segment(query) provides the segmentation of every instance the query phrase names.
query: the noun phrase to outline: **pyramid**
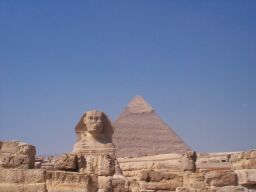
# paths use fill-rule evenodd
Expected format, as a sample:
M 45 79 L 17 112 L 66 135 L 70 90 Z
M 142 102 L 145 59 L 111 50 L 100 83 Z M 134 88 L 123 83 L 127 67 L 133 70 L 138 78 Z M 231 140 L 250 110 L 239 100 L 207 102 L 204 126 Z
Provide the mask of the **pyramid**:
M 129 103 L 123 112 L 114 123 L 115 130 L 113 137 L 113 143 L 115 144 L 117 157 L 135 157 L 153 155 L 163 154 L 170 153 L 184 153 L 190 149 L 174 131 L 159 117 L 151 106 L 145 101 L 143 97 L 139 96 L 135 96 Z

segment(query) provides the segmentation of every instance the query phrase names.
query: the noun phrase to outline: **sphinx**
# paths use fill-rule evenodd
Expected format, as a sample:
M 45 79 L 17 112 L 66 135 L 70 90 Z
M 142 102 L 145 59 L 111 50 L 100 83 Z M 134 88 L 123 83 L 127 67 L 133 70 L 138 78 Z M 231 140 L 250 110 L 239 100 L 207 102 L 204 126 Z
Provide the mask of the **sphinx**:
M 106 154 L 114 156 L 114 146 L 112 143 L 112 137 L 114 130 L 112 125 L 105 113 L 94 110 L 93 110 L 85 113 L 84 113 L 76 127 L 75 130 L 77 137 L 77 141 L 75 145 L 74 146 L 73 153 L 77 153 L 87 155 L 102 155 Z

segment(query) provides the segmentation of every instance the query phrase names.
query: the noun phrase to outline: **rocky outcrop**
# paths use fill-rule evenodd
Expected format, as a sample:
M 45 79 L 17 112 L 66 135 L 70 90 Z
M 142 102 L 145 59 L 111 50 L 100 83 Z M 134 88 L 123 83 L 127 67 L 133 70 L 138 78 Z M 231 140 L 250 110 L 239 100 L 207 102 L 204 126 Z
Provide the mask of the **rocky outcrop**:
M 256 169 L 244 169 L 242 170 L 236 170 L 235 173 L 237 174 L 238 178 L 238 183 L 241 185 L 256 185 Z
M 54 168 L 58 170 L 69 171 L 77 171 L 78 169 L 78 159 L 76 155 L 72 154 L 65 154 L 57 158 L 56 162 L 55 160 Z
M 210 186 L 216 186 L 216 187 L 237 185 L 237 178 L 236 174 L 232 171 L 210 171 L 205 174 L 205 183 L 206 183 Z
M 34 168 L 35 158 L 36 151 L 34 146 L 30 145 L 29 144 L 17 141 L 2 141 L 0 144 L 0 168 L 20 168 L 29 169 Z
M 97 190 L 96 181 L 96 177 L 90 176 L 88 175 L 75 172 L 59 171 L 47 171 L 46 181 L 47 189 L 48 192 L 71 192 L 69 191 L 76 192 L 96 192 Z
M 205 154 L 199 154 L 197 160 L 195 152 L 189 152 L 182 155 L 178 154 L 168 154 L 152 156 L 131 158 L 118 158 L 119 163 L 124 175 L 130 183 L 129 187 L 130 191 L 159 192 L 169 192 L 173 191 L 182 192 L 256 192 L 255 176 L 256 177 L 255 169 L 242 169 L 234 170 L 230 158 L 232 154 L 239 156 L 239 152 L 233 153 L 225 153 Z
M 46 174 L 45 170 L 35 169 L 22 169 L 18 168 L 20 169 L 0 169 L 0 192 L 47 192 L 46 185 Z
M 195 172 L 196 170 L 196 165 L 197 155 L 195 151 L 188 151 L 188 152 L 184 154 L 181 160 L 181 171 L 190 171 Z
M 233 153 L 230 158 L 230 161 L 232 164 L 233 169 L 256 169 L 256 150 L 252 150 L 250 151 L 246 151 L 238 153 Z

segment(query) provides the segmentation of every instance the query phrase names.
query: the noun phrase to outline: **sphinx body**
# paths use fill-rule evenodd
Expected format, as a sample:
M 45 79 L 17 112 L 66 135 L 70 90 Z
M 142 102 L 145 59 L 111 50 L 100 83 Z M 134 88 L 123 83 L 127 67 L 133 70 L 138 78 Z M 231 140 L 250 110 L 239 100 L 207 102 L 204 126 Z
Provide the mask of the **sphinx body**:
M 85 113 L 81 118 L 75 129 L 77 137 L 77 141 L 74 146 L 72 153 L 78 157 L 78 172 L 90 175 L 97 175 L 98 179 L 98 192 L 107 191 L 112 188 L 110 187 L 111 180 L 116 179 L 116 176 L 120 177 L 120 169 L 117 161 L 115 155 L 115 150 L 112 141 L 113 128 L 109 120 L 105 114 L 96 110 L 92 110 Z M 119 180 L 123 183 L 124 181 L 123 179 Z

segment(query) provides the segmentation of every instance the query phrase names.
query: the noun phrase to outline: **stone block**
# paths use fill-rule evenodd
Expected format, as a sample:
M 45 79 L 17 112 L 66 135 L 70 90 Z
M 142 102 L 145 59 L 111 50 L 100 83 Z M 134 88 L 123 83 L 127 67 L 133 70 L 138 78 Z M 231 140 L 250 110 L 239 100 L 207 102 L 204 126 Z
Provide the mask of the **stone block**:
M 91 180 L 90 176 L 85 174 L 72 172 L 60 171 L 47 171 L 46 174 L 46 184 L 48 192 L 71 192 L 69 191 L 76 192 L 94 192 L 97 190 L 94 188 L 94 184 L 91 181 Z
M 24 183 L 29 183 L 27 184 L 32 183 L 32 184 L 39 183 L 45 183 L 46 181 L 46 171 L 41 169 L 31 169 L 27 170 L 24 170 Z
M 15 184 L 5 183 L 7 184 L 0 183 L 0 192 L 47 192 L 46 186 L 45 183 L 26 184 Z
M 164 180 L 164 176 L 166 176 L 162 173 L 157 171 L 149 171 L 147 175 L 149 176 L 146 178 L 146 181 L 153 181 L 160 182 L 163 178 Z
M 182 185 L 182 178 L 175 178 L 177 179 L 169 180 L 163 180 L 159 182 L 149 182 L 141 181 L 139 182 L 140 186 L 141 189 L 154 190 L 172 190 L 174 191 L 177 187 L 181 187 Z
M 38 183 L 36 184 L 25 184 L 23 188 L 23 192 L 47 192 L 46 185 L 45 183 Z
M 196 162 L 195 164 L 197 157 L 197 155 L 195 151 L 187 151 L 189 152 L 185 153 L 181 159 L 181 171 L 190 171 L 195 172 L 196 170 Z
M 203 189 L 207 186 L 206 185 L 204 181 L 205 180 L 204 173 L 199 173 L 185 172 L 183 175 L 183 187 L 199 189 Z
M 113 190 L 113 192 L 124 192 L 125 190 L 125 180 L 121 179 L 111 179 L 111 186 Z
M 197 189 L 186 187 L 177 187 L 175 192 L 200 192 L 196 190 Z
M 110 177 L 102 176 L 98 176 L 98 188 L 100 189 L 109 190 L 113 187 L 111 185 L 111 181 Z
M 241 185 L 255 185 L 256 183 L 256 169 L 245 169 L 241 170 L 236 170 L 235 172 L 237 175 L 238 179 L 238 183 Z
M 176 175 L 161 172 L 157 171 L 141 171 L 140 176 L 140 180 L 149 182 L 150 181 L 154 181 L 158 182 L 164 179 L 167 180 L 171 179 L 169 178 L 174 178 L 175 176 Z
M 248 192 L 248 189 L 245 188 L 241 186 L 226 186 L 222 187 L 218 187 L 216 188 L 216 192 Z
M 3 141 L 5 142 L 1 142 L 0 155 L 0 167 L 5 168 L 24 168 L 22 169 L 34 168 L 35 158 L 36 151 L 34 146 L 30 145 L 29 144 L 17 141 Z
M 54 168 L 58 170 L 69 171 L 77 171 L 78 167 L 78 160 L 76 155 L 72 154 L 63 154 L 65 155 L 60 156 L 55 162 Z
M 233 185 L 237 185 L 237 177 L 235 173 L 231 171 L 212 171 L 205 174 L 205 183 L 206 183 L 211 186 L 217 186 L 217 187 Z
M 0 169 L 0 183 L 8 183 L 12 184 L 19 183 L 26 184 L 33 183 L 31 184 L 40 183 L 44 183 L 46 179 L 45 178 L 45 172 L 44 170 L 36 169 L 28 169 L 30 170 L 24 169 Z
M 25 192 L 24 190 L 24 186 L 21 184 L 5 184 L 1 183 L 0 186 L 0 192 Z
M 0 169 L 0 183 L 7 183 L 11 184 L 16 183 L 23 183 L 24 181 L 24 170 L 22 169 Z
M 230 161 L 232 164 L 233 169 L 256 169 L 256 150 L 250 150 L 252 151 L 247 151 L 239 153 L 235 153 L 231 155 Z

